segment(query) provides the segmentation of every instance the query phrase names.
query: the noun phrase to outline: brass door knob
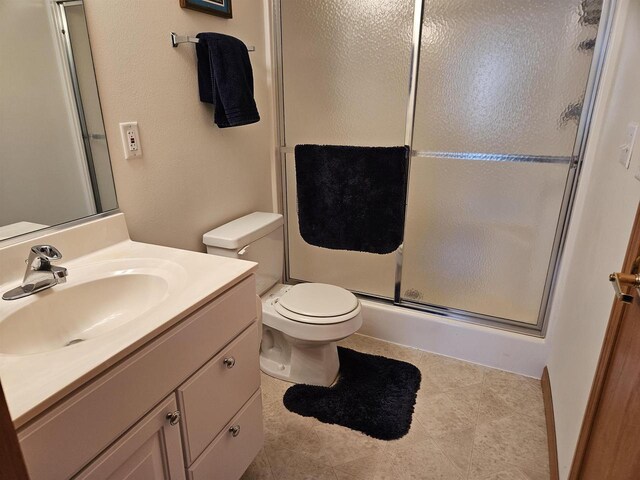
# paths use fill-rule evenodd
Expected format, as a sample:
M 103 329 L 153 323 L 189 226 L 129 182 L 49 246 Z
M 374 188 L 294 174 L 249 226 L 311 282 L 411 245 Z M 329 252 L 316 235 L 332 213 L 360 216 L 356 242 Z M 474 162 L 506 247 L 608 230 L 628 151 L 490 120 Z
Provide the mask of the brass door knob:
M 633 296 L 622 291 L 622 287 L 631 286 L 640 289 L 640 274 L 611 273 L 609 277 L 615 292 L 616 297 L 621 301 L 625 303 L 633 303 Z

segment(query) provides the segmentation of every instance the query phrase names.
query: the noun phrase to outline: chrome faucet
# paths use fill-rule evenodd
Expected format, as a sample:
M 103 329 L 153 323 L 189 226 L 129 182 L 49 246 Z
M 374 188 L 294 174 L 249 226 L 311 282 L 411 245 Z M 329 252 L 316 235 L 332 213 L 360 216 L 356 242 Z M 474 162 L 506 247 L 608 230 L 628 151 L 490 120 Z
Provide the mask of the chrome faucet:
M 31 248 L 28 259 L 26 260 L 27 266 L 23 281 L 21 285 L 4 293 L 2 297 L 5 300 L 15 300 L 38 292 L 52 287 L 58 284 L 66 282 L 67 272 L 67 268 L 52 265 L 51 262 L 62 258 L 62 254 L 54 247 L 50 245 L 36 245 Z

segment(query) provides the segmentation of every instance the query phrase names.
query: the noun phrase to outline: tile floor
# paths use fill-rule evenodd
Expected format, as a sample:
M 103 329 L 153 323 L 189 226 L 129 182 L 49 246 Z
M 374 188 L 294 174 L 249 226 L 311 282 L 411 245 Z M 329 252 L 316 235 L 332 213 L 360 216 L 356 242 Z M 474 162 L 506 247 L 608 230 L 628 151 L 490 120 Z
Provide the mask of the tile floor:
M 354 335 L 340 344 L 356 350 L 411 362 L 422 370 L 422 383 L 418 394 L 411 430 L 405 437 L 394 441 L 380 441 L 344 427 L 327 424 L 289 412 L 282 404 L 282 396 L 290 384 L 263 375 L 262 384 L 264 411 L 265 446 L 241 480 L 302 480 L 306 479 L 331 480 L 434 479 L 449 480 L 536 480 L 549 479 L 546 431 L 540 381 L 440 356 L 358 335 Z

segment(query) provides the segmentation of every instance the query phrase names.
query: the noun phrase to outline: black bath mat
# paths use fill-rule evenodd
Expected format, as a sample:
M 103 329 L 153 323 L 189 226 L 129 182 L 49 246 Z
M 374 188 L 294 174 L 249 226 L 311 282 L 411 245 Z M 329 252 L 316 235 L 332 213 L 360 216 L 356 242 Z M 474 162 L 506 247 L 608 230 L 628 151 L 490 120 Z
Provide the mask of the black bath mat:
M 325 423 L 336 424 L 360 431 L 372 437 L 384 440 L 394 440 L 402 437 L 409 432 L 417 392 L 420 386 L 421 376 L 419 369 L 412 364 L 379 356 L 365 354 L 346 348 L 338 347 L 340 363 L 340 377 L 334 386 L 326 387 L 298 384 L 291 387 L 286 391 L 283 401 L 287 409 L 303 416 L 314 417 Z

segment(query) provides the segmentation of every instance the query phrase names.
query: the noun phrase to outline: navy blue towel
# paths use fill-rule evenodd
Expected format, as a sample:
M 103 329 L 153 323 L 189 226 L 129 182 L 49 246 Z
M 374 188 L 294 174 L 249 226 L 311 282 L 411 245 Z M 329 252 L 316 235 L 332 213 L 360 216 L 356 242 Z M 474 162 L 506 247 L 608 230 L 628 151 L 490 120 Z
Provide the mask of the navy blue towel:
M 198 62 L 198 78 L 200 101 L 214 105 L 214 122 L 221 128 L 233 127 L 258 122 L 260 118 L 254 99 L 254 89 L 252 69 L 246 45 L 238 39 L 231 36 L 215 33 L 198 33 L 199 42 L 196 46 Z
M 332 249 L 350 250 L 381 254 L 387 254 L 396 250 L 403 241 L 409 150 L 407 146 L 389 147 L 370 147 L 315 145 L 296 145 L 295 150 L 296 178 L 299 227 L 302 238 L 311 245 Z

